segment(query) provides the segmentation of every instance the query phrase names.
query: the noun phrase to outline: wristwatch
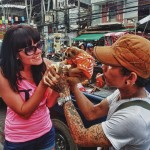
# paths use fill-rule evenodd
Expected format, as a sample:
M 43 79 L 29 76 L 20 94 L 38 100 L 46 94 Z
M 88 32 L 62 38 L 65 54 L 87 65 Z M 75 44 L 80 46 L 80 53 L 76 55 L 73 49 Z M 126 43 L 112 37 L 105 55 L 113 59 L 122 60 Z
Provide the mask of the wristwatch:
M 66 102 L 71 100 L 71 96 L 67 96 L 63 97 L 59 97 L 57 100 L 59 106 L 63 106 Z

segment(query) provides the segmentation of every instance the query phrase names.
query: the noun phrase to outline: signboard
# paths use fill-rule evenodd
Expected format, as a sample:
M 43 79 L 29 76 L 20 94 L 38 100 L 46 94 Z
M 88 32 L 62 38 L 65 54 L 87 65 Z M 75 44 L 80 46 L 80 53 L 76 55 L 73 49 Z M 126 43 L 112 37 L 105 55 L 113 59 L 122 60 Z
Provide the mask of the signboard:
M 77 0 L 57 0 L 57 6 L 58 8 L 62 8 L 62 9 L 66 7 L 73 6 L 75 6 L 75 1 Z
M 65 0 L 57 0 L 57 7 L 60 8 L 65 8 Z
M 61 42 L 61 38 L 62 34 L 60 33 L 55 33 L 53 34 L 54 36 L 54 45 L 56 53 L 58 51 L 60 51 Z

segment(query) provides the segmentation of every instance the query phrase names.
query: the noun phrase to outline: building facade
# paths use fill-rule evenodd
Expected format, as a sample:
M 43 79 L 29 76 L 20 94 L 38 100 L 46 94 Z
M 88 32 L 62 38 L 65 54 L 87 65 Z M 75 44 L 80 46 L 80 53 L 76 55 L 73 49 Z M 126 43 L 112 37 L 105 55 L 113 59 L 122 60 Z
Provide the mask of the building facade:
M 115 1 L 109 0 L 91 0 L 92 8 L 92 26 L 97 25 L 101 23 L 117 22 L 126 23 L 135 23 L 138 19 L 138 0 L 133 0 L 135 1 L 129 0 L 119 0 Z

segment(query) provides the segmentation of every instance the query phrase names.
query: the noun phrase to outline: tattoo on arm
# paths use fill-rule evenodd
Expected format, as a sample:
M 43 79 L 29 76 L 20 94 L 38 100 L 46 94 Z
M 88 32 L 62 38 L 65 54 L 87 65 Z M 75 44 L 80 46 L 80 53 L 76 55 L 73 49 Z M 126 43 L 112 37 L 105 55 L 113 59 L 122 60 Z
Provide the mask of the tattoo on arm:
M 71 101 L 69 101 L 64 104 L 64 110 L 68 126 L 69 126 L 71 134 L 73 138 L 75 143 L 79 145 L 87 147 L 89 146 L 94 147 L 98 146 L 103 147 L 107 147 L 111 146 L 111 144 L 105 135 L 102 128 L 101 124 L 94 125 L 89 128 L 85 128 L 80 116 L 79 115 L 76 109 Z

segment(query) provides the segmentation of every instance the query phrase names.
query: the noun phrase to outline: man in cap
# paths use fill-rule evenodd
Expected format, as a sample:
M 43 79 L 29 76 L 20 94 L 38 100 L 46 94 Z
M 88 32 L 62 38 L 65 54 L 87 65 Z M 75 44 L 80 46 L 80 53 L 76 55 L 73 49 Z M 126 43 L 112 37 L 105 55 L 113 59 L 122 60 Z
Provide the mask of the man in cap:
M 95 105 L 89 101 L 77 87 L 77 83 L 79 82 L 79 79 L 74 77 L 69 77 L 68 80 L 70 84 L 71 89 L 74 94 L 77 103 L 80 109 L 87 120 L 94 120 L 102 117 L 107 115 L 107 120 L 101 123 L 92 126 L 88 128 L 85 128 L 79 115 L 71 101 L 64 101 L 64 110 L 66 118 L 70 131 L 75 142 L 76 143 L 82 146 L 89 147 L 106 147 L 110 150 L 150 150 L 150 95 L 144 87 L 148 84 L 150 73 L 150 41 L 142 37 L 135 35 L 130 34 L 126 34 L 120 38 L 111 46 L 102 46 L 104 47 L 96 46 L 94 49 L 94 53 L 96 57 L 103 65 L 102 67 L 105 80 L 105 82 L 108 86 L 118 88 L 113 94 L 102 100 L 99 104 Z

